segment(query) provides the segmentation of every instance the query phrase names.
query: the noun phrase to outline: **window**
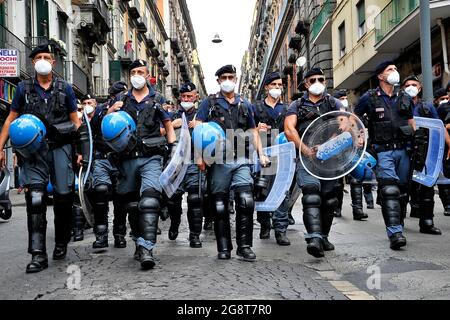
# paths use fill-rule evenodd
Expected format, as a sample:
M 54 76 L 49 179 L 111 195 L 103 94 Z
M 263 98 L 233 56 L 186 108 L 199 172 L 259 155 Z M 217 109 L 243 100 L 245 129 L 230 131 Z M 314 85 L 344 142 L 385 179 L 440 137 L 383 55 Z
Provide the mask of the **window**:
M 58 11 L 57 15 L 58 17 L 59 38 L 61 40 L 64 42 L 66 42 L 67 36 L 67 16 L 62 12 Z
M 357 3 L 356 8 L 357 8 L 358 24 L 358 39 L 362 37 L 366 32 L 366 25 L 365 20 L 366 22 L 365 11 L 365 0 L 361 0 Z
M 344 56 L 346 52 L 346 48 L 345 29 L 345 22 L 342 22 L 338 29 L 339 35 L 339 44 L 340 58 Z

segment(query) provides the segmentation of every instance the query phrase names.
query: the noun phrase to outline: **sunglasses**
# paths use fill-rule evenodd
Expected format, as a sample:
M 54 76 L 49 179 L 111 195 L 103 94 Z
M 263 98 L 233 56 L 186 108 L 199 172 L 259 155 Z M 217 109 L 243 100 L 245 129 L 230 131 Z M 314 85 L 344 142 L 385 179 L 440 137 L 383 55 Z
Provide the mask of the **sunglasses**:
M 234 75 L 230 75 L 228 76 L 220 76 L 219 80 L 220 79 L 221 80 L 234 80 L 235 78 L 235 76 Z
M 325 79 L 324 77 L 319 77 L 321 78 L 310 78 L 309 81 L 310 84 L 313 84 L 317 81 L 321 82 L 319 83 L 324 83 Z

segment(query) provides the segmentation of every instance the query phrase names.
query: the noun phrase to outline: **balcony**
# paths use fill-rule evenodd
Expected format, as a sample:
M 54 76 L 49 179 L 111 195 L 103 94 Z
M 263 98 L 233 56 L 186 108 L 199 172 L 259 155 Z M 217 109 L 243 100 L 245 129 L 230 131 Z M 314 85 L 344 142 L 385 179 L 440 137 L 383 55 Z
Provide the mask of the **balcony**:
M 157 65 L 161 68 L 163 68 L 165 65 L 165 63 L 163 59 L 158 59 L 157 61 Z
M 151 51 L 152 56 L 156 58 L 158 58 L 160 56 L 160 52 L 157 48 L 153 48 Z
M 101 78 L 102 77 L 94 77 L 93 92 L 94 96 L 98 97 L 96 98 L 102 97 L 104 98 L 108 96 L 108 90 L 110 85 L 109 84 L 109 80 Z
M 331 23 L 330 18 L 336 6 L 336 2 L 332 0 L 326 0 L 323 4 L 322 8 L 319 13 L 314 20 L 312 24 L 311 31 L 311 42 L 317 44 L 331 44 Z
M 420 14 L 419 10 L 420 0 L 392 0 L 375 18 L 375 50 L 381 53 L 387 53 L 398 52 L 411 44 L 420 38 Z M 450 17 L 450 10 L 449 1 L 430 0 L 430 18 L 432 30 L 437 24 L 437 18 Z
M 137 19 L 140 18 L 140 4 L 139 0 L 133 0 L 129 2 L 129 7 L 128 12 L 129 16 L 133 19 Z
M 185 59 L 184 58 L 182 53 L 178 53 L 176 56 L 177 60 L 177 62 L 181 62 Z
M 301 36 L 299 35 L 293 34 L 295 35 L 291 35 L 289 41 L 289 48 L 299 51 L 301 48 Z
M 171 43 L 171 47 L 174 53 L 176 54 L 180 52 L 181 52 L 180 46 L 179 44 L 179 40 L 176 38 L 173 37 L 170 39 Z
M 73 84 L 74 88 L 82 94 L 86 94 L 88 90 L 88 78 L 87 74 L 83 71 L 81 67 L 79 67 L 76 63 L 72 61 L 73 71 Z
M 136 55 L 134 50 L 130 49 L 131 50 L 125 50 L 124 46 L 119 49 L 118 57 L 122 64 L 122 65 L 127 66 L 131 64 L 135 60 Z
M 164 76 L 165 77 L 169 76 L 170 73 L 168 69 L 166 68 L 168 67 L 163 67 L 162 72 L 162 73 Z
M 142 33 L 146 33 L 148 29 L 148 18 L 145 16 L 138 18 L 136 22 L 136 28 L 137 32 Z
M 72 0 L 72 4 L 78 5 L 80 9 L 80 22 L 78 25 L 79 33 L 89 40 L 89 42 L 98 44 L 99 45 L 104 45 L 107 41 L 107 33 L 111 31 L 111 13 L 105 0 Z
M 146 39 L 145 39 L 147 47 L 151 49 L 155 47 L 156 45 L 154 39 L 153 33 L 151 33 L 150 31 L 146 33 Z

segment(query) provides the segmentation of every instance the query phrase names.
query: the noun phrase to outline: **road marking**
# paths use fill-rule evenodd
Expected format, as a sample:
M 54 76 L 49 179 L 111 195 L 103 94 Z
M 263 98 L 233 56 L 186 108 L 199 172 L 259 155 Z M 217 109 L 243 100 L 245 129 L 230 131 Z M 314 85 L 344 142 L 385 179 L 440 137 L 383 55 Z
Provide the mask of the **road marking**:
M 327 281 L 340 292 L 345 295 L 348 299 L 353 300 L 376 300 L 376 298 L 368 293 L 358 288 L 348 281 L 342 280 L 342 276 L 332 270 L 327 271 L 316 271 L 320 276 Z

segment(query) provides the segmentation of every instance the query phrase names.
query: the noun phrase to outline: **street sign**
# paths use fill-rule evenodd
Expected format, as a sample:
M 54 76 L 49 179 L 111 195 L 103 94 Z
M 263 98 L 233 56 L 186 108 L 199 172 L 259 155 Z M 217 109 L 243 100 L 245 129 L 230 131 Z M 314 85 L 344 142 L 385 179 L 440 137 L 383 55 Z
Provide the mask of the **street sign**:
M 0 49 L 0 77 L 19 77 L 20 73 L 19 64 L 19 54 L 18 50 L 14 49 Z

